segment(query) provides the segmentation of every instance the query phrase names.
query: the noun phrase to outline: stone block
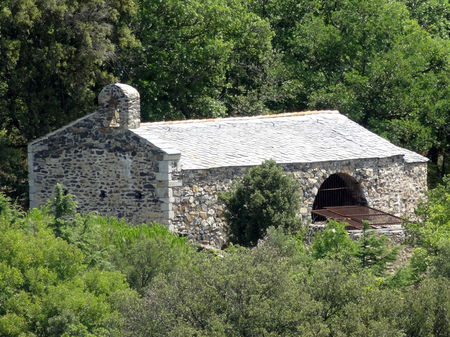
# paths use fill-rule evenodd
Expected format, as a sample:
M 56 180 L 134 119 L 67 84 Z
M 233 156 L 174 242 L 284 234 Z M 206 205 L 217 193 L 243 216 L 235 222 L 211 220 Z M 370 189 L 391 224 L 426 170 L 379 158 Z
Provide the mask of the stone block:
M 158 181 L 167 181 L 171 179 L 171 177 L 169 173 L 165 172 L 165 173 L 160 172 L 155 174 L 155 179 Z
M 159 187 L 157 188 L 156 189 L 156 197 L 161 198 L 171 198 L 173 195 L 172 189 L 171 189 L 167 187 Z
M 172 204 L 170 203 L 163 202 L 160 206 L 162 211 L 172 211 Z
M 170 173 L 172 172 L 172 168 L 170 164 L 169 166 L 169 161 L 167 160 L 162 160 L 164 161 L 160 161 L 158 167 L 159 165 L 159 173 Z
M 168 197 L 166 198 L 159 198 L 160 201 L 164 203 L 168 203 L 172 204 L 175 200 L 176 199 L 172 197 Z
M 182 181 L 180 180 L 170 180 L 169 182 L 168 180 L 168 185 L 166 186 L 171 187 L 181 187 L 182 185 Z

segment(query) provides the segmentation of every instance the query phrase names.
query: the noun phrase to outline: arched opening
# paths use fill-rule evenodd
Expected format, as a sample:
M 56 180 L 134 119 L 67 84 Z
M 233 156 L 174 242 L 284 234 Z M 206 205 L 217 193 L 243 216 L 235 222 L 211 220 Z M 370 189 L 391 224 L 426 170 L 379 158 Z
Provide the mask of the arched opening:
M 358 205 L 367 206 L 367 202 L 364 197 L 359 183 L 352 177 L 346 174 L 340 173 L 330 175 L 322 184 L 319 189 L 313 204 L 313 210 L 322 209 L 326 207 L 341 206 L 347 206 Z M 325 217 L 312 213 L 312 221 L 326 221 Z

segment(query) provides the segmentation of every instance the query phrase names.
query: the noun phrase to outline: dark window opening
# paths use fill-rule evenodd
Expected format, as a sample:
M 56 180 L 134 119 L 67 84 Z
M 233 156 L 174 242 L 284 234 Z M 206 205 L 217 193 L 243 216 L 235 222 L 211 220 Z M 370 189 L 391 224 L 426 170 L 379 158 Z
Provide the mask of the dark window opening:
M 367 206 L 367 202 L 363 196 L 359 183 L 349 175 L 343 174 L 332 174 L 323 182 L 318 192 L 313 204 L 313 210 L 322 209 L 326 207 L 341 206 L 347 206 L 358 205 Z M 325 217 L 316 214 L 312 214 L 312 221 L 326 221 Z

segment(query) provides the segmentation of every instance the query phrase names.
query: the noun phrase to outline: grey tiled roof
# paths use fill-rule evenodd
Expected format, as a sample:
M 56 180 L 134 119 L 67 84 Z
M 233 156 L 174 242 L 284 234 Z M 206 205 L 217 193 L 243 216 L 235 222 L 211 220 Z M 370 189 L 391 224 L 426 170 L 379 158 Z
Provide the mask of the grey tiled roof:
M 264 159 L 273 159 L 279 163 L 303 163 L 368 158 L 380 158 L 403 155 L 406 162 L 426 162 L 426 158 L 411 151 L 395 146 L 383 138 L 367 130 L 336 111 L 313 111 L 278 115 L 202 120 L 193 120 L 173 122 L 142 123 L 138 129 L 130 130 L 168 153 L 180 152 L 182 169 L 203 169 L 215 167 L 242 166 L 259 165 Z

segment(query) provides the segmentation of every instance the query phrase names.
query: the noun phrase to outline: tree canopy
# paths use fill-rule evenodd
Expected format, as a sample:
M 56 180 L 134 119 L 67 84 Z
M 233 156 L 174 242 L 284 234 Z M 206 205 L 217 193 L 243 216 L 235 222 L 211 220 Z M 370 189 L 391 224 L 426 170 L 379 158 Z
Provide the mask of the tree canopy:
M 136 86 L 141 93 L 143 121 L 258 114 L 308 109 L 336 108 L 358 122 L 398 144 L 428 156 L 433 164 L 430 168 L 432 184 L 438 183 L 448 170 L 450 138 L 448 64 L 449 47 L 448 0 L 411 1 L 405 0 L 339 0 L 333 1 L 311 0 L 171 0 L 163 1 L 131 0 L 95 1 L 3 0 L 0 4 L 0 97 L 0 157 L 6 162 L 0 169 L 0 189 L 15 198 L 26 199 L 26 162 L 25 147 L 28 142 L 94 110 L 96 95 L 105 84 L 118 80 Z

